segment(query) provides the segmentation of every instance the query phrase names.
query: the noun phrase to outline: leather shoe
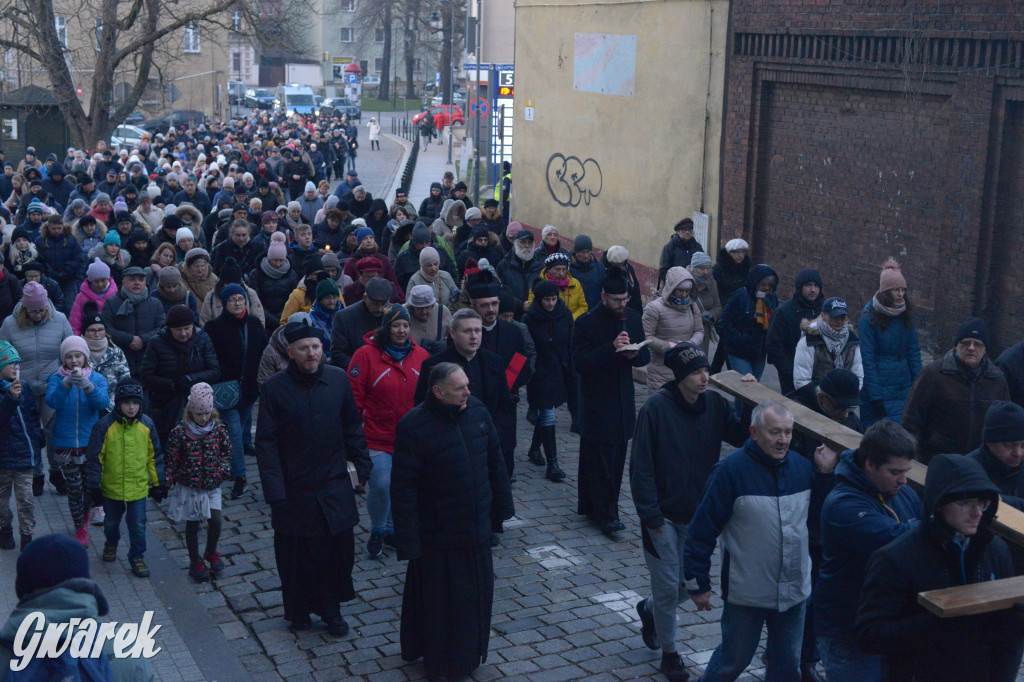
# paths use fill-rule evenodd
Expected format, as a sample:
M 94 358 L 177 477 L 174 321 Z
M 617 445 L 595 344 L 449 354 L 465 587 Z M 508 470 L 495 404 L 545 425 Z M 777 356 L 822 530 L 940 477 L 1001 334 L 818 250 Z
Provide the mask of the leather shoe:
M 811 662 L 801 663 L 801 682 L 825 682 L 825 678 L 817 671 L 815 663 Z
M 342 616 L 338 616 L 337 618 L 333 618 L 326 623 L 328 632 L 331 636 L 338 637 L 345 637 L 349 632 L 349 626 Z

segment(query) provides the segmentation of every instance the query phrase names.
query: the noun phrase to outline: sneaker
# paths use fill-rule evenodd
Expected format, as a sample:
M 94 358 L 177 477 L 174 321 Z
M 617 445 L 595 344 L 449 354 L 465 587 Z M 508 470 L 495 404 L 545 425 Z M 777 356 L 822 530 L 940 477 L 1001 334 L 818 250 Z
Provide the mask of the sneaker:
M 33 481 L 32 488 L 34 497 L 39 497 L 43 495 L 45 482 L 45 477 L 41 475 L 33 477 Z
M 142 557 L 136 557 L 130 560 L 131 570 L 134 575 L 141 578 L 149 577 L 150 572 Z
M 7 550 L 13 549 L 16 547 L 13 535 L 13 530 L 10 528 L 0 529 L 0 549 Z
M 672 682 L 684 682 L 689 679 L 690 675 L 686 669 L 680 655 L 676 652 L 670 653 L 663 653 L 660 668 L 661 672 Z
M 76 529 L 74 536 L 76 541 L 77 541 L 87 548 L 89 545 L 89 537 L 88 530 L 87 526 L 81 526 Z
M 91 525 L 100 526 L 104 525 L 105 517 L 105 512 L 102 506 L 92 507 L 90 513 Z
M 195 582 L 199 583 L 207 581 L 210 577 L 210 573 L 203 560 L 197 559 L 196 561 L 192 562 L 189 571 L 189 575 Z
M 102 555 L 102 561 L 109 563 L 116 561 L 116 554 L 117 546 L 115 545 L 105 544 Z
M 333 618 L 326 622 L 328 632 L 331 636 L 338 637 L 345 637 L 349 632 L 349 626 L 342 616 L 338 616 L 337 618 Z
M 394 532 L 385 533 L 383 537 L 383 545 L 395 549 L 396 549 L 395 539 Z
M 530 448 L 528 452 L 528 461 L 536 466 L 546 466 L 546 460 L 542 453 L 539 445 L 535 448 Z
M 212 552 L 210 553 L 204 554 L 204 559 L 209 565 L 210 572 L 215 576 L 225 569 L 225 564 L 221 558 L 221 555 L 217 552 Z
M 647 607 L 647 600 L 643 599 L 636 604 L 636 610 L 641 621 L 642 625 L 641 636 L 646 647 L 652 650 L 656 650 L 660 649 L 653 616 Z
M 33 536 L 29 534 L 21 534 L 20 539 L 21 539 L 20 550 L 23 552 L 27 545 L 32 542 Z
M 383 552 L 383 538 L 384 534 L 380 533 L 372 532 L 367 544 L 367 552 L 371 558 L 379 558 Z
M 248 444 L 243 445 L 243 449 L 245 457 L 255 457 L 256 452 L 254 444 Z
M 49 474 L 49 481 L 54 487 L 58 495 L 67 495 L 67 489 L 63 474 L 60 470 L 50 469 Z
M 235 477 L 230 499 L 235 500 L 240 498 L 245 488 L 246 481 L 246 477 Z

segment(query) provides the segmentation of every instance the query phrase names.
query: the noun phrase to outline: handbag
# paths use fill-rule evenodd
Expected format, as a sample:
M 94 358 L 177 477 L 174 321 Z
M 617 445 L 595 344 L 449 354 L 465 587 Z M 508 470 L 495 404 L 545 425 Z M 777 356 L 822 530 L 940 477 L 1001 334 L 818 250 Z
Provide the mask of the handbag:
M 219 410 L 226 410 L 236 408 L 240 400 L 241 394 L 241 388 L 238 380 L 231 380 L 217 383 L 211 386 L 214 396 L 214 407 Z

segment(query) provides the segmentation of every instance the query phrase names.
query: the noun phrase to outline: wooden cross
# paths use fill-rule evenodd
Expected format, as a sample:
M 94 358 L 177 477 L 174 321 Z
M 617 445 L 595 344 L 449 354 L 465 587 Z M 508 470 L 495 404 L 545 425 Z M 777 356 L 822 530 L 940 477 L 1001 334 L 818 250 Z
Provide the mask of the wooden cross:
M 832 449 L 842 451 L 856 449 L 860 442 L 860 434 L 759 383 L 741 381 L 741 375 L 734 371 L 726 371 L 709 377 L 711 384 L 746 403 L 754 406 L 772 401 L 782 402 L 793 414 L 795 428 L 816 438 Z M 940 617 L 972 615 L 1005 609 L 1017 604 L 1024 604 L 1024 576 L 1010 578 L 919 593 L 917 602 Z M 1012 543 L 1024 547 L 1024 513 L 1001 501 L 992 525 L 994 531 Z M 924 487 L 927 470 L 925 464 L 915 461 L 907 477 L 917 486 Z

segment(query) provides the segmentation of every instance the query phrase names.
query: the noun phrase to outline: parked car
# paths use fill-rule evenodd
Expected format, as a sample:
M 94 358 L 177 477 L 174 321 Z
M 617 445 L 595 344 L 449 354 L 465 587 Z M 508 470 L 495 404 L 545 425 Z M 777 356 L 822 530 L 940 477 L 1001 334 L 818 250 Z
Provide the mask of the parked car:
M 452 104 L 458 106 L 464 110 L 466 107 L 466 99 L 464 93 L 456 92 L 452 98 Z M 443 94 L 439 95 L 435 95 L 431 100 L 431 106 L 437 106 L 443 104 Z
M 344 97 L 330 98 L 324 99 L 320 107 L 320 115 L 338 117 L 345 115 L 351 120 L 361 121 L 361 108 L 349 99 Z
M 430 111 L 433 115 L 436 128 L 440 130 L 449 125 L 465 125 L 465 119 L 462 110 L 458 105 L 439 105 L 431 107 Z M 412 120 L 413 125 L 418 125 L 425 115 L 425 112 L 421 112 L 414 116 Z
M 117 127 L 112 133 L 110 140 L 111 147 L 118 150 L 122 147 L 138 147 L 141 143 L 143 134 L 148 138 L 152 138 L 152 135 L 146 130 L 138 126 L 124 124 Z
M 376 76 L 367 76 L 362 79 L 362 85 L 366 86 L 369 85 L 380 85 L 380 77 Z
M 228 81 L 228 96 L 230 105 L 235 105 L 240 104 L 242 98 L 246 90 L 246 87 L 244 83 L 239 81 Z
M 181 127 L 192 128 L 204 122 L 206 117 L 202 112 L 193 110 L 180 110 L 173 111 L 163 116 L 147 120 L 140 126 L 151 133 L 161 132 L 162 134 L 172 127 L 176 128 Z
M 274 104 L 274 94 L 268 89 L 260 88 L 246 90 L 242 99 L 242 105 L 249 108 L 264 109 L 268 110 L 273 108 Z

